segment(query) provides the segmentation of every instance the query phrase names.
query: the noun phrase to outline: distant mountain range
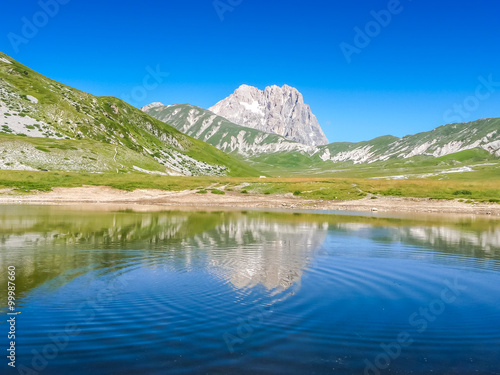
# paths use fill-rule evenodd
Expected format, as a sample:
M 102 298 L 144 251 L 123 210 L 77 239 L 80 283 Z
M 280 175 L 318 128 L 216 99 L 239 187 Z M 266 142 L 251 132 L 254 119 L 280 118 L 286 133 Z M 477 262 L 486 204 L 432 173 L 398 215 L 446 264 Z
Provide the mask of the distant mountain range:
M 62 84 L 41 75 L 0 52 L 0 169 L 17 170 L 37 170 L 41 169 L 98 172 L 114 171 L 177 175 L 258 176 L 262 174 L 259 170 L 284 173 L 289 169 L 299 170 L 301 174 L 310 174 L 314 170 L 330 172 L 340 165 L 345 166 L 398 161 L 399 166 L 411 168 L 411 160 L 440 160 L 448 155 L 458 160 L 468 157 L 478 161 L 500 157 L 500 118 L 495 118 L 441 126 L 431 131 L 399 138 L 387 135 L 359 143 L 337 142 L 326 144 L 327 140 L 316 119 L 298 91 L 290 86 L 271 86 L 262 91 L 256 88 L 244 85 L 209 110 L 186 104 L 172 105 L 153 103 L 140 110 L 116 98 L 110 97 L 97 97 Z M 459 154 L 468 150 L 475 150 L 465 155 Z
M 188 105 L 172 105 L 166 106 L 160 103 L 154 103 L 142 109 L 152 116 L 173 126 L 182 132 L 215 146 L 224 152 L 238 154 L 244 158 L 277 164 L 278 157 L 285 159 L 287 154 L 293 154 L 294 159 L 303 158 L 303 164 L 311 164 L 325 162 L 360 164 L 395 159 L 407 159 L 418 156 L 435 158 L 471 149 L 482 149 L 495 156 L 500 156 L 500 118 L 495 118 L 479 120 L 471 122 L 445 125 L 430 131 L 407 136 L 400 138 L 388 135 L 357 143 L 343 142 L 336 142 L 325 145 L 309 146 L 272 133 L 257 130 L 252 127 L 247 127 L 236 124 L 208 110 Z M 301 127 L 300 123 L 296 123 L 294 127 Z
M 350 161 L 354 163 L 370 163 L 378 161 L 385 161 L 392 158 L 399 159 L 406 159 L 417 156 L 439 157 L 477 148 L 482 149 L 495 156 L 500 156 L 500 118 L 491 118 L 470 122 L 444 125 L 430 131 L 407 136 L 400 138 L 389 136 L 379 137 L 369 141 L 356 143 L 339 142 L 330 144 L 318 149 L 321 159 L 335 162 Z

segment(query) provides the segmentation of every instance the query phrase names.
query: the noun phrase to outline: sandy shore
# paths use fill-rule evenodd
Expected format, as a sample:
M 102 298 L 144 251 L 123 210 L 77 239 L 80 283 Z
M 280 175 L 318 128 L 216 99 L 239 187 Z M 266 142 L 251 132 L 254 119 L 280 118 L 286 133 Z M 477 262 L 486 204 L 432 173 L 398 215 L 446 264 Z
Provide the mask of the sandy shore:
M 493 203 L 468 204 L 454 200 L 436 200 L 417 198 L 383 197 L 376 199 L 365 198 L 360 200 L 346 201 L 326 201 L 296 197 L 291 194 L 281 195 L 244 194 L 238 192 L 228 191 L 225 195 L 205 194 L 199 194 L 193 191 L 180 191 L 176 192 L 148 189 L 141 189 L 131 192 L 118 190 L 108 187 L 85 186 L 76 188 L 55 188 L 49 192 L 38 192 L 27 194 L 20 194 L 10 189 L 0 190 L 0 204 L 106 204 L 122 204 L 163 207 L 216 208 L 236 209 L 241 208 L 264 208 L 299 210 L 307 209 L 318 210 L 330 210 L 371 212 L 388 212 L 456 214 L 464 214 L 500 216 L 500 205 Z

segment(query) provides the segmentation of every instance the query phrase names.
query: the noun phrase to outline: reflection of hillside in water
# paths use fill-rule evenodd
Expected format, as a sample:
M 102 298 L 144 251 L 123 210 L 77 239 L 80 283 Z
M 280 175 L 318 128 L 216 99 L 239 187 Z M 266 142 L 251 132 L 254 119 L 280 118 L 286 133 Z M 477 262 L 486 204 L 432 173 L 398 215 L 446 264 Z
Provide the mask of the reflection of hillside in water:
M 151 213 L 79 211 L 65 207 L 0 206 L 0 267 L 5 270 L 8 265 L 16 265 L 16 283 L 19 293 L 50 282 L 55 289 L 81 275 L 96 271 L 106 273 L 140 267 L 149 268 L 163 268 L 167 272 L 181 272 L 197 269 L 206 270 L 237 288 L 250 288 L 260 285 L 268 289 L 286 289 L 293 285 L 298 284 L 311 259 L 323 245 L 328 233 L 333 237 L 340 232 L 355 237 L 362 237 L 379 242 L 398 243 L 427 247 L 426 259 L 438 258 L 443 253 L 494 260 L 500 260 L 500 228 L 497 221 L 475 220 L 416 221 L 367 217 L 302 214 L 250 212 L 155 212 Z M 0 273 L 0 283 L 6 283 L 6 273 Z
M 17 209 L 2 207 L 0 211 L 0 266 L 16 265 L 19 291 L 26 291 L 48 282 L 55 288 L 94 270 L 109 272 L 140 265 L 153 268 L 160 266 L 173 272 L 182 272 L 196 267 L 210 270 L 236 287 L 250 287 L 260 284 L 269 289 L 286 288 L 300 280 L 303 270 L 312 254 L 325 241 L 327 225 L 300 219 L 288 220 L 284 217 L 265 217 L 260 213 L 234 213 L 174 212 L 152 213 L 117 212 L 80 212 L 61 207 L 21 207 Z
M 95 270 L 115 271 L 133 264 L 146 263 L 155 255 L 155 250 L 163 246 L 179 247 L 179 243 L 188 236 L 211 229 L 220 221 L 220 215 L 171 213 L 163 214 L 157 213 L 145 214 L 126 212 L 80 212 L 61 207 L 21 207 L 17 208 L 0 207 L 0 267 L 16 265 L 17 287 L 20 291 L 29 290 L 50 280 L 56 280 L 54 287 L 62 285 L 76 277 Z M 0 283 L 5 276 L 3 273 L 0 277 Z
M 462 231 L 450 228 L 442 227 L 405 227 L 404 235 L 413 241 L 417 241 L 422 242 L 431 246 L 443 247 L 444 245 L 453 246 L 459 246 L 460 248 L 480 250 L 486 253 L 495 254 L 500 248 L 500 228 L 491 229 L 480 232 L 474 232 Z
M 483 230 L 471 229 L 466 225 L 455 227 L 431 225 L 421 225 L 389 227 L 376 227 L 372 225 L 361 223 L 340 223 L 334 226 L 338 229 L 360 237 L 369 238 L 373 240 L 390 241 L 397 241 L 407 244 L 425 247 L 437 252 L 442 252 L 466 256 L 472 256 L 477 258 L 500 259 L 500 226 L 494 225 L 484 226 Z
M 186 240 L 186 244 L 202 249 L 207 250 L 211 266 L 211 272 L 227 280 L 237 288 L 252 287 L 260 284 L 269 289 L 286 289 L 295 283 L 299 283 L 303 271 L 314 254 L 322 245 L 326 237 L 328 224 L 321 224 L 317 222 L 289 223 L 270 218 L 264 218 L 241 216 L 237 220 L 226 222 L 218 226 L 214 230 L 200 234 Z

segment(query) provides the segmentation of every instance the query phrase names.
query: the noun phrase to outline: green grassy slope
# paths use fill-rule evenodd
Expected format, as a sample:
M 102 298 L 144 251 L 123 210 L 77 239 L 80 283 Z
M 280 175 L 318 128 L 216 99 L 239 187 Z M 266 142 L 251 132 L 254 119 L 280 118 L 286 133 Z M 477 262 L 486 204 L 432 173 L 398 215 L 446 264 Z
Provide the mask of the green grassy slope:
M 247 177 L 185 177 L 152 175 L 145 179 L 143 174 L 135 173 L 102 173 L 70 172 L 10 171 L 0 170 L 0 189 L 11 188 L 15 191 L 2 191 L 3 195 L 14 197 L 19 194 L 25 194 L 31 190 L 49 190 L 55 187 L 76 187 L 84 185 L 109 186 L 124 190 L 147 189 L 145 188 L 173 191 L 191 190 L 196 191 L 204 191 L 208 194 L 217 194 L 218 190 L 228 192 L 225 194 L 263 194 L 267 195 L 278 194 L 292 194 L 297 197 L 327 200 L 356 200 L 368 195 L 430 198 L 437 199 L 461 199 L 470 203 L 479 201 L 483 202 L 500 203 L 499 165 L 494 168 L 496 176 L 491 173 L 492 169 L 479 169 L 475 172 L 450 174 L 444 179 L 438 176 L 434 178 L 386 179 L 312 177 L 304 178 L 273 178 L 263 179 Z
M 122 172 L 147 171 L 164 175 L 165 167 L 153 159 L 123 146 L 117 146 L 88 139 L 80 140 L 57 139 L 28 137 L 0 134 L 0 169 L 14 170 L 18 169 L 37 170 L 47 169 L 57 171 L 112 172 Z
M 225 152 L 247 157 L 258 155 L 265 153 L 272 153 L 284 150 L 288 151 L 299 150 L 304 150 L 308 148 L 295 142 L 288 140 L 281 136 L 238 125 L 205 109 L 187 104 L 180 104 L 165 106 L 159 104 L 155 106 L 148 106 L 144 108 L 145 112 L 157 119 L 173 126 L 181 132 L 210 144 Z
M 304 155 L 278 154 L 272 155 L 264 155 L 260 158 L 263 162 L 255 163 L 256 167 L 269 175 L 285 177 L 323 176 L 328 177 L 365 178 L 378 178 L 382 177 L 393 178 L 439 178 L 444 179 L 455 178 L 459 175 L 466 175 L 477 179 L 500 178 L 500 158 L 493 155 L 482 149 L 477 149 L 466 150 L 436 158 L 431 156 L 416 156 L 406 159 L 398 159 L 394 158 L 383 161 L 355 164 L 351 161 L 343 162 L 319 161 L 314 159 L 316 155 L 311 158 Z M 278 160 L 279 166 L 266 163 L 270 161 Z M 281 167 L 283 164 L 286 168 Z
M 164 171 L 192 175 L 258 175 L 258 172 L 241 161 L 227 155 L 213 147 L 180 132 L 173 127 L 153 118 L 119 99 L 111 97 L 97 97 L 59 83 L 41 75 L 0 52 L 0 57 L 10 62 L 0 61 L 0 104 L 5 111 L 0 116 L 0 132 L 30 135 L 37 131 L 39 136 L 55 139 L 92 140 L 111 145 L 122 146 L 151 159 L 164 166 Z M 31 122 L 37 122 L 33 125 L 22 125 Z
M 146 112 L 159 119 L 171 124 L 181 131 L 205 141 L 250 163 L 256 168 L 268 174 L 277 176 L 347 174 L 373 177 L 401 173 L 431 173 L 440 172 L 439 167 L 450 168 L 454 165 L 464 165 L 497 158 L 500 154 L 500 119 L 485 119 L 467 123 L 445 125 L 428 132 L 420 133 L 399 138 L 389 135 L 357 143 L 337 142 L 315 148 L 305 146 L 289 141 L 283 142 L 282 137 L 261 132 L 234 124 L 223 118 L 201 108 L 189 105 L 177 105 L 165 106 L 160 103 L 145 107 Z
M 340 142 L 318 147 L 319 153 L 323 158 L 336 162 L 349 161 L 356 163 L 370 163 L 378 161 L 385 161 L 391 159 L 407 159 L 413 156 L 426 156 L 439 157 L 470 149 L 481 148 L 491 154 L 500 156 L 500 118 L 488 118 L 466 123 L 449 124 L 441 126 L 430 131 L 406 136 L 400 139 L 392 136 L 379 137 L 368 141 L 356 143 L 348 143 Z

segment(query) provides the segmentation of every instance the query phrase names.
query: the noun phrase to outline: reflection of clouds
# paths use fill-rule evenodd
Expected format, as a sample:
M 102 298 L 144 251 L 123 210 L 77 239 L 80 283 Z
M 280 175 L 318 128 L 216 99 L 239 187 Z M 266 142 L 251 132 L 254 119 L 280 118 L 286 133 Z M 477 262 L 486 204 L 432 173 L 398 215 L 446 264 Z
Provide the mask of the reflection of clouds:
M 286 289 L 299 282 L 303 271 L 315 251 L 321 247 L 326 237 L 328 225 L 323 225 L 319 223 L 301 223 L 297 224 L 285 223 L 265 218 L 241 216 L 237 219 L 224 223 L 213 230 L 196 236 L 190 240 L 197 247 L 206 251 L 210 258 L 211 272 L 228 281 L 237 288 L 250 288 L 260 284 L 269 289 Z

